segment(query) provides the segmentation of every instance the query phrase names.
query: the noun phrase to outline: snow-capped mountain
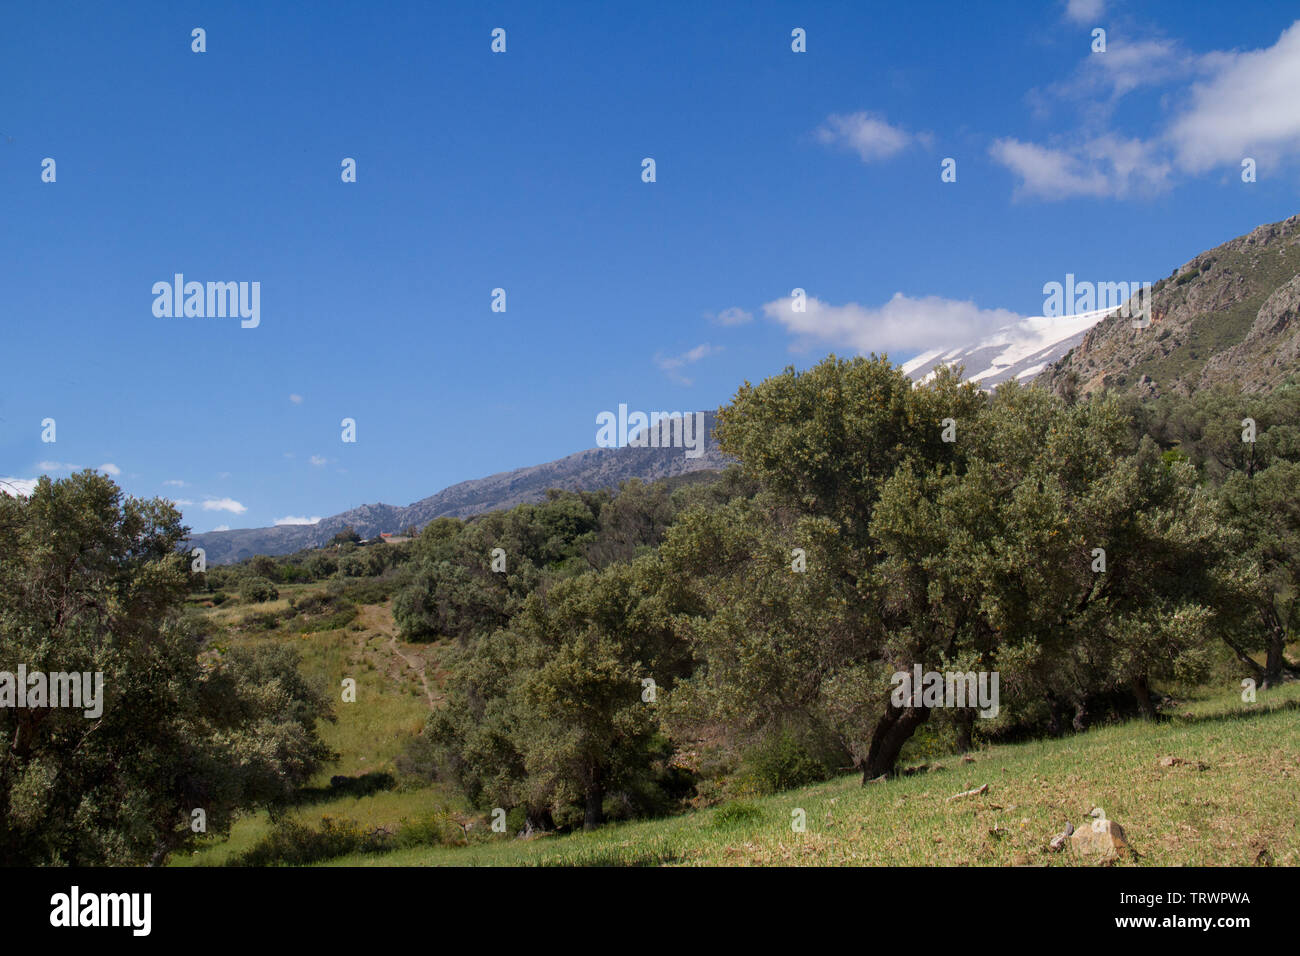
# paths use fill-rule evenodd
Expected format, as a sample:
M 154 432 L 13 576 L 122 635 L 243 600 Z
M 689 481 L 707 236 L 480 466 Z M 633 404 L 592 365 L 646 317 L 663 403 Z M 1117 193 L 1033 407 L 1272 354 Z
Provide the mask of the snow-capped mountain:
M 1114 307 L 1060 317 L 1029 317 L 1000 329 L 975 344 L 926 352 L 904 363 L 901 369 L 916 381 L 922 382 L 930 378 L 939 366 L 957 364 L 964 367 L 963 377 L 988 388 L 1011 379 L 1027 381 L 1061 358 L 1081 341 L 1086 332 L 1106 316 L 1115 313 Z

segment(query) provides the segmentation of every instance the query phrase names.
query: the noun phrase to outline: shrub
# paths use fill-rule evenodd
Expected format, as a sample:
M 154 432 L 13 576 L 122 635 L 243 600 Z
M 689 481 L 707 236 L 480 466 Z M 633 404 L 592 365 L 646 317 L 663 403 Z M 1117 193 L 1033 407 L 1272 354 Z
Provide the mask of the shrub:
M 338 545 L 343 545 L 349 543 L 355 544 L 361 542 L 361 536 L 349 525 L 331 538 L 331 544 Z
M 411 822 L 404 821 L 395 831 L 390 827 L 364 829 L 355 822 L 322 816 L 318 830 L 292 819 L 283 820 L 245 852 L 233 856 L 226 862 L 226 866 L 301 866 L 355 853 L 382 853 L 399 848 L 465 844 L 465 833 L 444 807 L 426 818 Z
M 331 556 L 320 552 L 307 559 L 303 566 L 306 576 L 313 580 L 320 580 L 330 577 L 338 570 L 338 562 Z
M 424 846 L 454 845 L 466 843 L 464 832 L 444 809 L 427 818 L 404 824 L 399 828 L 393 839 L 393 847 L 401 849 Z
M 835 773 L 839 756 L 831 742 L 815 731 L 797 731 L 788 727 L 770 735 L 748 749 L 742 756 L 742 777 L 752 784 L 752 790 L 761 793 L 772 793 L 790 789 L 827 779 Z
M 226 866 L 269 866 L 280 865 L 301 866 L 357 852 L 379 852 L 388 849 L 392 834 L 382 829 L 367 832 L 351 821 L 337 821 L 327 816 L 322 816 L 320 829 L 313 829 L 294 820 L 286 820 L 279 823 L 248 850 L 229 859 Z
M 408 739 L 396 759 L 396 766 L 400 774 L 413 778 L 422 783 L 439 780 L 439 751 L 427 733 L 419 733 Z
M 350 581 L 345 584 L 344 591 L 348 599 L 359 604 L 380 604 L 388 600 L 402 583 L 396 576 L 385 576 L 358 581 Z
M 269 631 L 274 630 L 278 627 L 280 620 L 280 616 L 272 612 L 262 612 L 249 615 L 244 619 L 244 625 L 248 628 L 254 630 L 262 630 Z
M 720 807 L 714 814 L 712 825 L 717 829 L 751 825 L 755 823 L 763 816 L 761 810 L 755 805 L 744 802 L 733 802 Z
M 314 631 L 326 631 L 343 629 L 353 621 L 358 615 L 358 608 L 353 605 L 346 605 L 334 613 L 310 623 L 310 629 Z
M 264 555 L 258 555 L 251 559 L 248 566 L 253 575 L 271 580 L 279 579 L 280 575 L 278 566 L 274 559 Z
M 255 576 L 250 576 L 241 582 L 239 592 L 241 599 L 249 603 L 260 603 L 277 599 L 279 595 L 274 585 L 267 579 Z

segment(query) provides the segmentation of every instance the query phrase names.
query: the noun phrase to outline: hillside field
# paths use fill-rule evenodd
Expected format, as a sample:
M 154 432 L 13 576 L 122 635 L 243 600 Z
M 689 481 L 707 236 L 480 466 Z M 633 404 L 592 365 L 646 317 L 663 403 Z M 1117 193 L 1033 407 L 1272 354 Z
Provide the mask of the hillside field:
M 303 653 L 303 673 L 333 689 L 348 674 L 358 679 L 358 702 L 334 704 L 337 722 L 323 726 L 323 736 L 341 758 L 319 775 L 289 818 L 314 828 L 327 820 L 369 831 L 438 822 L 456 845 L 428 845 L 339 856 L 321 862 L 342 866 L 791 865 L 1088 865 L 1071 851 L 1049 852 L 1048 843 L 1068 822 L 1084 827 L 1094 806 L 1122 825 L 1135 854 L 1117 866 L 1300 865 L 1300 822 L 1294 813 L 1300 789 L 1300 682 L 1260 694 L 1255 704 L 1243 703 L 1238 690 L 1198 689 L 1184 694 L 1166 721 L 1121 723 L 1062 738 L 988 747 L 964 759 L 948 755 L 909 775 L 863 787 L 859 775 L 848 775 L 817 785 L 649 821 L 609 824 L 592 832 L 522 838 L 491 833 L 488 820 L 440 785 L 424 785 L 396 772 L 397 758 L 439 698 L 441 644 L 414 645 L 395 641 L 388 605 L 361 605 L 349 624 L 317 632 L 293 618 L 267 634 L 246 631 L 250 621 L 310 592 L 314 585 L 284 587 L 279 601 L 242 609 L 237 605 L 206 610 L 228 630 L 228 641 L 289 640 Z M 210 839 L 198 851 L 172 859 L 172 865 L 221 865 L 250 850 L 273 829 L 265 812 L 240 819 L 228 840 Z M 334 792 L 330 777 L 392 773 L 394 786 L 364 795 Z M 791 828 L 797 809 L 807 821 L 804 833 Z M 987 783 L 985 794 L 948 799 Z M 1164 767 L 1167 756 L 1182 762 Z

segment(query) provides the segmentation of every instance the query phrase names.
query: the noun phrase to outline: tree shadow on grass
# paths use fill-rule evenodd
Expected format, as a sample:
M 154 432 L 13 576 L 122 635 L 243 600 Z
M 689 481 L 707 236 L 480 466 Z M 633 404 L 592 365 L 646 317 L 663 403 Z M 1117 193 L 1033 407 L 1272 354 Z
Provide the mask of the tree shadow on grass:
M 1189 725 L 1252 719 L 1263 715 L 1280 712 L 1300 710 L 1300 699 L 1289 699 L 1278 701 L 1261 701 L 1249 708 L 1241 708 L 1223 712 L 1200 715 L 1182 715 L 1172 718 L 1178 722 Z
M 294 801 L 295 805 L 307 805 L 325 802 L 344 797 L 359 798 L 394 789 L 397 782 L 395 777 L 389 772 L 375 771 L 355 776 L 337 775 L 331 777 L 329 785 L 325 787 L 309 787 L 299 790 Z

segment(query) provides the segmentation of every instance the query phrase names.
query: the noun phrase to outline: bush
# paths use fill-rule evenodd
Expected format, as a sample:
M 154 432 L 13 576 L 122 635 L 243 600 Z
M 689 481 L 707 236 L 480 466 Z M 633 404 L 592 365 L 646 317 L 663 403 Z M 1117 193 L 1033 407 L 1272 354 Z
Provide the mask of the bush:
M 751 784 L 754 791 L 761 793 L 772 793 L 799 787 L 826 779 L 835 774 L 840 757 L 831 741 L 815 731 L 798 731 L 786 728 L 772 734 L 747 750 L 741 758 L 742 775 Z
M 365 832 L 353 821 L 336 821 L 327 816 L 322 816 L 320 829 L 316 830 L 293 820 L 282 821 L 248 850 L 232 857 L 226 862 L 226 866 L 269 866 L 280 865 L 301 866 L 357 852 L 380 852 L 387 849 L 391 835 L 383 829 Z
M 308 558 L 303 566 L 303 570 L 307 577 L 313 580 L 322 580 L 331 576 L 338 570 L 338 562 L 332 556 L 321 553 L 317 553 Z
M 213 595 L 211 599 L 214 606 L 219 606 L 226 602 L 228 598 L 224 592 L 218 591 Z
M 259 612 L 247 616 L 244 620 L 244 625 L 247 629 L 270 631 L 274 630 L 279 626 L 280 620 L 280 616 L 272 612 Z
M 347 582 L 344 587 L 343 592 L 348 599 L 358 604 L 380 604 L 388 600 L 401 585 L 402 581 L 397 576 L 386 576 L 364 580 L 355 580 Z
M 361 536 L 349 525 L 331 538 L 330 543 L 337 546 L 341 546 L 347 544 L 358 544 L 361 540 Z
M 354 605 L 346 605 L 339 610 L 332 614 L 310 622 L 310 630 L 318 632 L 343 629 L 353 622 L 358 615 L 358 608 Z
M 404 824 L 398 830 L 393 839 L 393 848 L 402 849 L 424 846 L 455 845 L 465 843 L 464 832 L 445 810 L 428 818 Z
M 276 580 L 280 579 L 279 567 L 273 558 L 263 555 L 258 555 L 250 560 L 248 567 L 253 575 L 271 580 Z
M 240 585 L 239 593 L 242 600 L 249 603 L 260 603 L 277 599 L 279 595 L 278 591 L 270 581 L 264 578 L 253 576 L 244 579 Z
M 712 825 L 718 829 L 752 825 L 761 819 L 762 813 L 758 807 L 752 804 L 743 802 L 733 802 L 720 807 L 714 814 Z
M 319 830 L 292 819 L 283 820 L 245 852 L 233 856 L 225 862 L 227 866 L 302 866 L 356 853 L 383 853 L 400 848 L 465 844 L 465 835 L 448 810 L 442 809 L 429 817 L 409 823 L 405 821 L 395 830 L 389 826 L 365 830 L 352 820 L 338 820 L 322 815 Z
M 397 771 L 405 776 L 414 778 L 422 784 L 440 779 L 440 759 L 439 749 L 430 738 L 428 734 L 423 732 L 408 738 L 396 760 Z

